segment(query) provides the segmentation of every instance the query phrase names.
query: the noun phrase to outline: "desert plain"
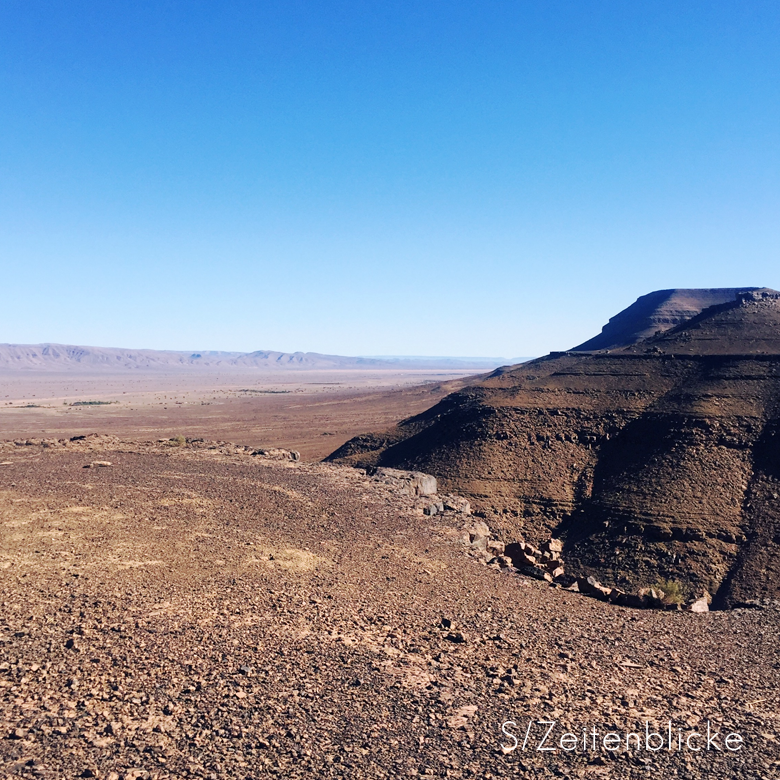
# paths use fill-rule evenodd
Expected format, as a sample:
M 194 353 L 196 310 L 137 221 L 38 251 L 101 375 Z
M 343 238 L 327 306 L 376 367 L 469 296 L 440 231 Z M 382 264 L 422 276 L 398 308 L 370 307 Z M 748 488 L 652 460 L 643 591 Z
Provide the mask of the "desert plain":
M 0 774 L 9 777 L 124 779 L 312 777 L 603 778 L 773 778 L 779 776 L 780 610 L 772 607 L 694 613 L 623 608 L 488 565 L 470 543 L 480 522 L 456 496 L 421 495 L 404 475 L 319 462 L 358 432 L 381 430 L 431 406 L 466 381 L 461 372 L 372 372 L 196 377 L 43 376 L 0 379 L 0 703 Z M 667 735 L 674 737 L 659 749 L 651 734 Z
M 354 436 L 368 430 L 382 429 L 404 418 L 427 409 L 450 392 L 466 383 L 469 372 L 440 369 L 364 370 L 303 370 L 208 373 L 189 371 L 169 372 L 0 372 L 0 439 L 70 436 L 99 431 L 130 438 L 190 436 L 228 441 L 258 447 L 283 447 L 299 451 L 305 460 L 321 459 Z

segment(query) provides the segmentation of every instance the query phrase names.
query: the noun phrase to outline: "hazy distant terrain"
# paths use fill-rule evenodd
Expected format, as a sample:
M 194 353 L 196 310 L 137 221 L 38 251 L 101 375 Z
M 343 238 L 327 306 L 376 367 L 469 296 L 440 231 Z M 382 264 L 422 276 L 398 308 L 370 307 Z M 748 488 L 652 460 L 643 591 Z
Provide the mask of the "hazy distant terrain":
M 192 371 L 213 370 L 224 371 L 311 369 L 420 369 L 441 368 L 485 371 L 506 364 L 520 362 L 524 358 L 393 357 L 350 357 L 307 352 L 288 353 L 270 350 L 261 350 L 248 353 L 220 351 L 180 351 L 94 347 L 47 343 L 36 345 L 0 344 L 0 371 L 29 370 L 56 371 Z
M 473 371 L 445 369 L 384 369 L 355 369 L 260 371 L 251 369 L 228 371 L 64 371 L 17 370 L 0 374 L 0 439 L 83 435 L 96 432 L 132 437 L 187 436 L 221 439 L 252 446 L 283 447 L 299 450 L 304 459 L 319 459 L 364 430 L 385 427 L 429 408 L 450 392 L 479 378 Z

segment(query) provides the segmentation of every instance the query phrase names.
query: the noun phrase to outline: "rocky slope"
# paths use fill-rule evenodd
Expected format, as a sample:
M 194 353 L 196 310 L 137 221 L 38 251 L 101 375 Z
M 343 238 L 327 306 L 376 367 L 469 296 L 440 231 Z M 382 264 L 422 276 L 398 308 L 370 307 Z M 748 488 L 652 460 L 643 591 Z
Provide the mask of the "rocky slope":
M 156 780 L 187 778 L 493 778 L 711 778 L 757 780 L 778 774 L 777 733 L 780 704 L 780 609 L 694 614 L 623 609 L 486 566 L 470 554 L 464 530 L 473 519 L 446 507 L 460 503 L 442 496 L 443 512 L 427 517 L 431 479 L 383 471 L 371 476 L 354 469 L 295 461 L 286 451 L 258 451 L 221 442 L 137 442 L 94 436 L 79 439 L 7 442 L 0 451 L 0 777 Z M 536 750 L 546 727 L 535 723 L 526 751 L 500 730 L 503 722 L 521 739 L 530 718 L 557 721 L 555 734 L 616 731 L 676 730 L 718 733 L 718 751 L 623 749 Z M 744 739 L 741 751 L 727 752 L 723 740 L 732 731 Z
M 573 574 L 598 576 L 605 584 L 634 589 L 671 579 L 691 595 L 705 589 L 721 607 L 780 598 L 780 292 L 754 289 L 704 310 L 671 329 L 628 346 L 597 352 L 569 351 L 498 371 L 385 433 L 356 437 L 333 454 L 330 459 L 356 465 L 416 468 L 436 475 L 446 488 L 468 496 L 507 543 L 519 536 L 538 542 L 552 535 L 565 538 L 562 557 Z M 705 301 L 712 290 L 696 298 Z
M 578 350 L 593 350 L 610 349 L 629 345 L 666 331 L 691 319 L 709 307 L 735 301 L 740 293 L 753 291 L 758 288 L 716 288 L 714 289 L 673 289 L 656 291 L 640 297 L 636 302 L 610 319 L 598 335 L 573 349 Z

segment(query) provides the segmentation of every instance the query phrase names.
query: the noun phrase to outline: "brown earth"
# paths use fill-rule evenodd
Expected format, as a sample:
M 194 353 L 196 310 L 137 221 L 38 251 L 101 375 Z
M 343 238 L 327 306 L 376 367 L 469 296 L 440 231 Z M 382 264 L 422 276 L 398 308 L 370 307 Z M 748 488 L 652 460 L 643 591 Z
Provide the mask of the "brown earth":
M 462 371 L 426 370 L 292 371 L 268 373 L 164 374 L 145 372 L 111 374 L 11 372 L 0 373 L 0 439 L 68 437 L 96 432 L 135 438 L 186 437 L 224 440 L 256 447 L 282 447 L 299 451 L 304 460 L 320 460 L 350 438 L 366 430 L 384 427 L 424 410 L 464 383 Z
M 197 442 L 178 446 L 90 437 L 78 441 L 4 445 L 0 451 L 0 775 L 5 777 L 192 778 L 370 778 L 421 776 L 467 778 L 777 778 L 780 699 L 779 611 L 775 608 L 692 614 L 623 609 L 492 569 L 471 557 L 461 537 L 471 518 L 450 511 L 429 518 L 420 511 L 424 500 L 356 469 L 259 456 L 242 447 Z M 529 718 L 558 721 L 553 734 L 617 731 L 673 728 L 717 732 L 719 750 L 636 750 L 537 751 L 545 727 L 536 724 L 526 751 L 502 752 L 514 742 L 500 730 L 506 720 L 521 742 Z M 742 751 L 726 752 L 723 738 L 732 731 L 744 737 Z M 501 376 L 469 394 L 500 390 Z
M 507 543 L 521 536 L 537 542 L 552 534 L 566 538 L 563 556 L 571 573 L 594 576 L 628 591 L 670 579 L 692 595 L 704 589 L 714 596 L 714 605 L 728 607 L 756 600 L 773 601 L 780 595 L 780 292 L 756 290 L 738 295 L 737 300 L 711 307 L 662 334 L 627 347 L 592 352 L 570 351 L 494 372 L 490 377 L 445 398 L 434 407 L 385 432 L 360 436 L 333 453 L 332 460 L 363 466 L 379 465 L 422 470 L 438 477 L 445 488 L 467 496 Z

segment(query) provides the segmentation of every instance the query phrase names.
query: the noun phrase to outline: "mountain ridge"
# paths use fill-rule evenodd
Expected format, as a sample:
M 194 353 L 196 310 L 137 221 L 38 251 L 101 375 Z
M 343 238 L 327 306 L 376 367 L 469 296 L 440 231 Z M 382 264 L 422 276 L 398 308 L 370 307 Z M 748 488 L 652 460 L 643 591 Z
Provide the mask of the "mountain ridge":
M 454 358 L 379 358 L 353 357 L 307 352 L 288 353 L 271 350 L 259 350 L 251 352 L 209 351 L 186 351 L 112 348 L 45 343 L 36 345 L 0 344 L 0 371 L 40 370 L 45 371 L 66 370 L 130 371 L 134 370 L 151 371 L 228 370 L 361 369 L 468 369 L 476 372 L 490 370 L 500 363 L 500 359 Z
M 729 607 L 755 600 L 780 599 L 780 359 L 780 293 L 766 288 L 742 288 L 733 300 L 711 306 L 665 331 L 619 349 L 557 352 L 522 365 L 501 368 L 389 430 L 355 437 L 328 458 L 362 467 L 388 466 L 432 473 L 446 489 L 467 497 L 507 544 L 520 537 L 539 543 L 551 535 L 563 537 L 567 570 L 630 590 L 673 579 L 691 592 L 708 590 L 716 606 Z
M 639 297 L 635 302 L 611 318 L 598 335 L 573 348 L 574 352 L 625 347 L 664 332 L 686 322 L 712 306 L 734 302 L 743 293 L 754 292 L 760 288 L 745 287 L 741 288 L 675 288 L 655 291 Z

